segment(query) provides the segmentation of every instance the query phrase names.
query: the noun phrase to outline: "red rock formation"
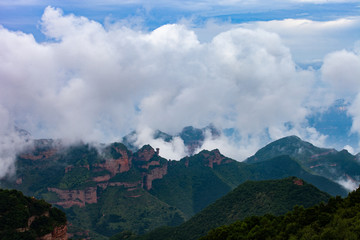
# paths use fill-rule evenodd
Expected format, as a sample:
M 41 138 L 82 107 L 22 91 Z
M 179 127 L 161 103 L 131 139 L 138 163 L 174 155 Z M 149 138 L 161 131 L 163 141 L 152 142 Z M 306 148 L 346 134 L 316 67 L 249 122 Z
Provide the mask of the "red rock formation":
M 48 188 L 48 191 L 55 192 L 61 200 L 55 203 L 56 204 L 65 208 L 69 208 L 75 205 L 79 206 L 80 207 L 84 207 L 86 203 L 87 204 L 97 203 L 97 195 L 96 191 L 98 189 L 95 187 L 90 187 L 83 190 L 63 190 L 55 188 Z
M 16 181 L 17 186 L 18 185 L 22 184 L 23 179 L 22 178 L 18 178 Z
M 66 173 L 72 170 L 74 167 L 73 165 L 68 165 L 70 166 L 65 167 L 65 173 Z
M 188 169 L 189 165 L 189 159 L 190 158 L 186 157 L 185 164 L 185 165 Z
M 96 182 L 105 182 L 109 180 L 110 179 L 110 175 L 106 175 L 102 176 L 94 177 L 92 180 Z
M 66 224 L 64 225 L 55 227 L 53 231 L 52 232 L 41 237 L 36 238 L 36 240 L 67 240 L 68 238 L 67 230 L 67 226 Z M 27 226 L 28 227 L 16 229 L 18 232 L 22 232 L 29 231 L 31 225 L 39 216 L 32 216 L 28 219 Z M 49 217 L 49 213 L 47 210 L 45 213 L 40 216 L 43 216 Z
M 152 184 L 153 180 L 157 179 L 161 179 L 167 174 L 168 166 L 167 161 L 165 165 L 164 163 L 164 166 L 152 169 L 150 172 L 151 173 L 146 174 L 144 178 L 144 187 L 146 190 L 150 190 L 152 188 Z
M 149 169 L 150 166 L 159 166 L 160 165 L 160 161 L 158 160 L 154 161 L 153 161 L 146 163 L 148 164 L 142 165 L 141 165 L 138 167 L 145 169 Z
M 109 182 L 109 184 L 107 185 L 112 186 L 122 186 L 126 188 L 131 188 L 136 187 L 140 185 L 141 185 L 141 181 L 137 181 L 139 182 L 132 182 L 134 183 L 128 182 Z
M 311 160 L 316 159 L 321 156 L 323 156 L 331 154 L 336 152 L 336 150 L 332 149 L 329 151 L 318 154 L 315 154 L 310 157 Z
M 143 187 L 142 182 L 140 179 L 139 181 L 135 182 L 110 182 L 98 183 L 97 186 L 102 188 L 105 189 L 109 186 L 121 186 L 126 188 L 130 188 Z
M 132 196 L 126 196 L 129 198 L 137 198 L 143 196 L 141 195 L 136 195 Z
M 154 149 L 149 145 L 144 145 L 139 151 L 134 154 L 134 159 L 137 161 L 144 161 L 146 162 L 150 160 L 156 153 Z
M 297 185 L 302 186 L 304 184 L 303 181 L 304 180 L 298 179 L 294 179 L 293 182 L 296 186 Z
M 105 169 L 111 173 L 111 177 L 115 176 L 117 173 L 121 173 L 129 171 L 131 167 L 131 157 L 126 150 L 119 148 L 114 147 L 112 148 L 122 156 L 117 159 L 107 159 L 104 163 L 96 164 L 93 166 L 98 167 Z
M 72 165 L 69 165 L 65 167 L 65 173 L 72 171 L 73 167 L 74 168 L 76 167 Z M 78 167 L 87 168 L 85 169 L 90 170 L 90 166 L 87 164 L 85 165 L 76 166 Z
M 25 159 L 36 161 L 36 160 L 47 159 L 53 156 L 57 151 L 56 149 L 52 149 L 45 151 L 38 152 L 36 155 L 32 153 L 36 150 L 35 149 L 31 149 L 33 150 L 29 153 L 25 153 L 20 155 L 19 157 Z
M 63 225 L 65 226 L 54 227 L 56 228 L 50 233 L 39 238 L 36 239 L 38 240 L 66 240 L 68 239 L 67 232 L 67 225 Z
M 216 149 L 209 152 L 205 151 L 201 152 L 202 154 L 206 159 L 208 162 L 204 164 L 212 169 L 215 162 L 219 166 L 225 158 L 219 151 L 220 150 Z

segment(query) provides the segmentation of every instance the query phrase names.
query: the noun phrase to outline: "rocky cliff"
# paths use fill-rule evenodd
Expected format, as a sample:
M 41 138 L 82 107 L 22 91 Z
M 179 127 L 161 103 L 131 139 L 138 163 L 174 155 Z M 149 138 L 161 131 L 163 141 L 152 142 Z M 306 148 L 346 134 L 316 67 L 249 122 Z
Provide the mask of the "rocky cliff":
M 95 187 L 91 187 L 81 190 L 65 190 L 54 188 L 48 188 L 48 191 L 57 193 L 58 197 L 59 197 L 60 201 L 54 202 L 54 204 L 61 206 L 65 208 L 68 208 L 76 205 L 80 207 L 84 207 L 86 203 L 87 204 L 97 203 L 97 194 L 96 192 L 97 188 Z
M 152 187 L 152 182 L 157 179 L 162 179 L 167 173 L 168 167 L 168 163 L 166 162 L 162 167 L 154 168 L 149 173 L 144 176 L 144 186 L 146 190 L 150 190 Z
M 67 225 L 62 225 L 64 226 L 59 226 L 55 227 L 53 231 L 52 232 L 45 235 L 37 238 L 37 240 L 68 240 L 67 227 Z
M 214 167 L 214 164 L 219 165 L 221 165 L 223 160 L 227 158 L 226 157 L 222 155 L 218 149 L 216 149 L 209 152 L 210 151 L 203 151 L 199 153 L 203 156 L 203 157 L 205 160 L 205 166 L 212 168 Z
M 150 190 L 154 180 L 163 178 L 167 173 L 168 165 L 168 161 L 159 156 L 159 149 L 154 150 L 150 145 L 146 145 L 138 151 L 133 153 L 120 143 L 114 143 L 103 150 L 103 154 L 93 153 L 91 147 L 87 146 L 81 146 L 70 150 L 66 152 L 60 152 L 50 147 L 44 149 L 55 154 L 49 155 L 42 155 L 44 166 L 48 166 L 46 160 L 51 162 L 55 159 L 60 159 L 69 163 L 62 168 L 62 176 L 58 185 L 47 187 L 47 191 L 57 195 L 51 201 L 52 203 L 65 208 L 69 208 L 76 206 L 82 208 L 89 204 L 97 203 L 100 197 L 99 192 L 103 191 L 109 187 L 121 187 L 127 189 L 141 189 Z M 32 156 L 31 152 L 21 155 L 21 158 L 37 162 L 38 158 L 28 157 Z M 15 183 L 20 186 L 24 184 L 23 177 L 18 177 Z

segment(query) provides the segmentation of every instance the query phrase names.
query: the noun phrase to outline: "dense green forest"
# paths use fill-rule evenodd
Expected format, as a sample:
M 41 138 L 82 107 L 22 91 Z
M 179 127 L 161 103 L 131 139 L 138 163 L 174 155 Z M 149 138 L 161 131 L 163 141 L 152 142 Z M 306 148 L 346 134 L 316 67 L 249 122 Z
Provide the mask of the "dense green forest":
M 51 205 L 43 200 L 38 200 L 34 198 L 25 196 L 20 191 L 12 190 L 4 190 L 0 189 L 0 239 L 5 240 L 33 240 L 52 232 L 56 226 L 64 226 L 67 222 L 65 214 L 57 208 L 51 207 Z
M 228 240 L 257 239 L 261 240 L 272 239 L 283 240 L 281 239 L 321 240 L 344 239 L 351 240 L 360 239 L 360 189 L 350 193 L 346 199 L 339 197 L 331 197 L 327 204 L 321 203 L 309 208 L 305 208 L 301 206 L 297 206 L 291 211 L 284 215 L 278 216 L 268 214 L 261 216 L 255 216 L 249 217 L 244 220 L 236 222 L 230 225 L 226 225 L 212 230 L 205 236 L 199 239 L 204 240 Z
M 307 183 L 302 180 L 295 177 L 291 177 L 279 180 L 253 181 L 248 181 L 240 185 L 235 189 L 226 195 L 204 209 L 189 220 L 177 227 L 162 227 L 135 239 L 148 240 L 154 239 L 161 240 L 194 240 L 206 234 L 209 230 L 225 224 L 229 224 L 241 219 L 252 216 L 260 216 L 266 214 L 280 215 L 292 210 L 294 206 L 299 205 L 310 207 L 320 202 L 327 202 L 330 197 L 328 193 L 322 192 L 312 185 Z M 113 239 L 126 239 L 121 235 L 116 235 L 119 237 Z

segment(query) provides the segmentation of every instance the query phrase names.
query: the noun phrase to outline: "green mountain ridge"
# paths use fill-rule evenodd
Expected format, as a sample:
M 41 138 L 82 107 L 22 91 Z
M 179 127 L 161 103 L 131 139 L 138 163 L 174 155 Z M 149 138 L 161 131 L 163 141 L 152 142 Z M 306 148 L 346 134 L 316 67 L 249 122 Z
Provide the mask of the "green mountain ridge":
M 327 204 L 321 203 L 311 207 L 307 208 L 296 206 L 292 211 L 288 212 L 284 215 L 276 216 L 269 214 L 261 216 L 253 216 L 229 225 L 225 225 L 212 230 L 205 236 L 199 240 L 241 240 L 252 239 L 256 240 L 271 239 L 283 240 L 292 239 L 309 239 L 330 240 L 328 239 L 340 240 L 344 239 L 355 240 L 360 238 L 360 188 L 352 192 L 344 199 L 340 197 L 330 198 Z
M 323 177 L 312 174 L 306 171 L 294 160 L 288 156 L 280 156 L 267 161 L 254 164 L 248 164 L 236 161 L 226 158 L 222 161 L 228 162 L 226 164 L 214 165 L 213 168 L 205 168 L 198 164 L 204 158 L 202 154 L 209 151 L 204 151 L 190 158 L 186 158 L 180 161 L 189 161 L 189 167 L 185 167 L 184 165 L 176 164 L 169 168 L 169 174 L 165 175 L 163 179 L 154 181 L 153 186 L 150 192 L 158 198 L 165 202 L 176 207 L 186 214 L 188 218 L 228 192 L 242 183 L 248 180 L 260 180 L 279 179 L 291 176 L 296 176 L 305 180 L 313 184 L 321 190 L 329 193 L 333 195 L 347 196 L 347 191 L 337 184 Z M 200 208 L 195 206 L 191 205 L 190 199 L 199 199 Z M 207 192 L 198 191 L 199 186 L 201 186 L 200 190 L 206 187 Z
M 307 183 L 302 180 L 294 177 L 278 180 L 254 181 L 248 181 L 240 185 L 229 193 L 204 209 L 189 220 L 178 227 L 164 229 L 164 227 L 153 231 L 145 235 L 134 239 L 141 240 L 155 239 L 160 240 L 170 239 L 175 240 L 194 240 L 204 235 L 212 229 L 225 224 L 229 224 L 247 217 L 268 214 L 280 215 L 292 210 L 295 205 L 301 205 L 305 207 L 309 207 L 321 202 L 325 202 L 330 198 L 329 194 L 320 191 L 312 185 Z
M 334 149 L 320 148 L 313 145 L 295 136 L 289 136 L 273 142 L 260 149 L 252 156 L 248 158 L 245 162 L 250 163 L 256 163 L 266 161 L 281 155 L 288 155 L 297 161 L 305 169 L 310 172 L 327 178 L 335 182 L 343 181 L 352 183 L 352 185 L 358 186 L 360 183 L 360 163 L 358 155 L 355 156 L 351 154 L 346 150 L 338 151 Z

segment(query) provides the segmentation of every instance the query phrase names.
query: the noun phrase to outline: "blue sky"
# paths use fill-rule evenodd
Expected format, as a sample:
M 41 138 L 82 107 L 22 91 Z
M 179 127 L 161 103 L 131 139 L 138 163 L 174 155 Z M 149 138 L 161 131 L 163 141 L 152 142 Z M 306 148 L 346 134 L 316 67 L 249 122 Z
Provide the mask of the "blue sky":
M 162 148 L 167 157 L 175 159 L 186 154 L 183 144 L 177 138 L 171 144 L 152 139 L 152 132 L 156 129 L 171 133 L 179 132 L 184 126 L 191 125 L 201 128 L 211 123 L 222 129 L 234 129 L 236 138 L 225 135 L 218 139 L 208 138 L 202 148 L 218 148 L 227 155 L 240 160 L 245 159 L 266 143 L 281 137 L 294 134 L 319 146 L 345 148 L 354 153 L 359 152 L 360 108 L 360 1 L 333 0 L 291 0 L 262 1 L 254 0 L 193 1 L 153 1 L 131 0 L 126 1 L 104 0 L 73 1 L 35 0 L 0 0 L 0 117 L 2 121 L 0 128 L 1 136 L 11 136 L 8 129 L 16 126 L 29 130 L 35 138 L 65 138 L 72 142 L 77 140 L 109 142 L 117 140 L 134 129 L 140 132 L 136 144 L 152 143 Z
M 360 16 L 360 1 L 246 1 L 135 1 L 86 1 L 86 5 L 83 1 L 74 0 L 66 1 L 55 1 L 47 0 L 43 1 L 3 0 L 0 4 L 0 24 L 10 29 L 34 33 L 38 39 L 43 39 L 38 28 L 40 18 L 47 6 L 51 6 L 61 8 L 66 14 L 71 13 L 82 16 L 104 23 L 108 17 L 114 20 L 125 19 L 131 17 L 141 17 L 144 21 L 144 25 L 150 29 L 153 29 L 165 24 L 178 22 L 184 18 L 192 19 L 197 23 L 201 23 L 210 19 L 216 19 L 220 21 L 235 23 L 240 23 L 256 21 L 280 20 L 288 18 L 302 18 L 320 21 L 327 21 L 347 17 Z

